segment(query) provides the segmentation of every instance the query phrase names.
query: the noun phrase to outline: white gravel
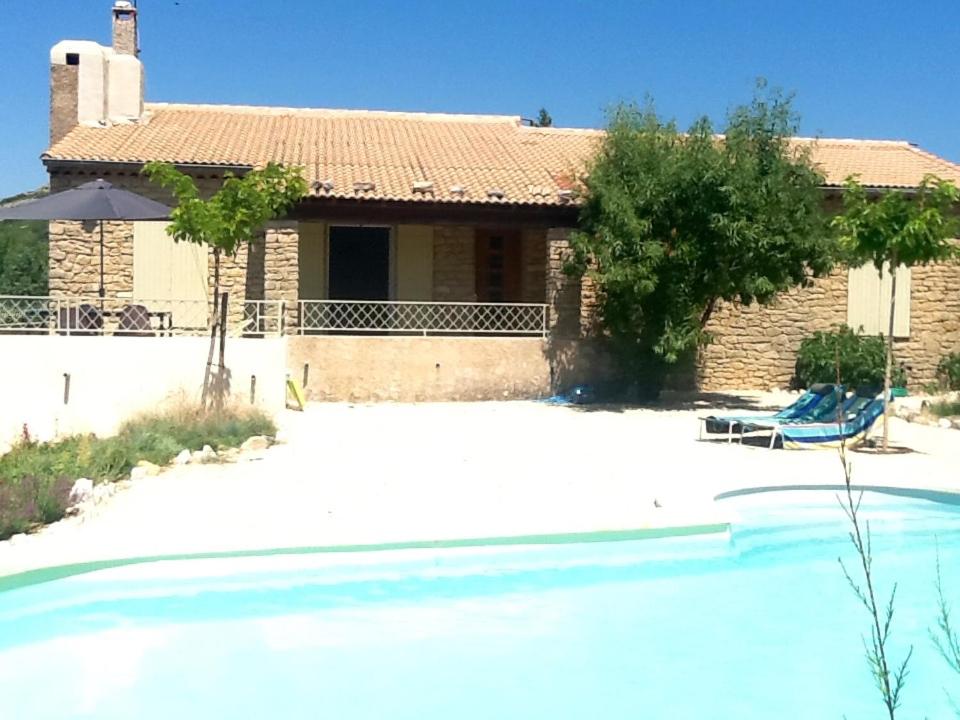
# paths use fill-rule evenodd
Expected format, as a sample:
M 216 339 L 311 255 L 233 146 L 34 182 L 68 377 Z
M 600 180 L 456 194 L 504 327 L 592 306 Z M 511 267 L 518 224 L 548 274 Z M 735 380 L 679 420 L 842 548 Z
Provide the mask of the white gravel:
M 228 550 L 641 528 L 726 521 L 723 504 L 712 501 L 718 491 L 775 484 L 843 483 L 842 470 L 835 451 L 785 451 L 698 441 L 698 417 L 724 406 L 761 408 L 782 405 L 791 398 L 767 394 L 713 395 L 697 402 L 676 396 L 671 409 L 574 408 L 522 402 L 352 405 L 314 404 L 303 413 L 287 412 L 279 419 L 286 442 L 231 465 L 175 465 L 156 477 L 141 478 L 85 515 L 66 519 L 35 534 L 0 543 L 0 575 L 31 568 L 107 558 Z M 886 457 L 853 452 L 855 483 L 960 490 L 960 432 L 916 425 L 893 419 L 892 439 L 916 452 Z

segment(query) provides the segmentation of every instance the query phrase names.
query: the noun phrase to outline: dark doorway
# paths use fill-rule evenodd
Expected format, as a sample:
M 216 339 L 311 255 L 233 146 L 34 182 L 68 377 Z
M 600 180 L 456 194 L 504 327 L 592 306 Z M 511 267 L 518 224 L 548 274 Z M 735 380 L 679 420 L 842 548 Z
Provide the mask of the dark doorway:
M 478 229 L 476 236 L 476 253 L 475 257 L 476 279 L 476 293 L 479 302 L 519 302 L 521 298 L 521 242 L 519 233 L 515 231 L 507 231 Z
M 376 227 L 331 227 L 329 237 L 329 298 L 336 300 L 389 300 L 390 228 Z

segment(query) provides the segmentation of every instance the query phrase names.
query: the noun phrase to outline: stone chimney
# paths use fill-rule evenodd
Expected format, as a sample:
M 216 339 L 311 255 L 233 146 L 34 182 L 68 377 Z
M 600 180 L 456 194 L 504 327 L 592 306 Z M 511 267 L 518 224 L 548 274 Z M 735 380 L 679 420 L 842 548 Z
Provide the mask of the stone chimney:
M 113 6 L 112 39 L 113 50 L 118 54 L 139 57 L 137 8 L 127 0 L 116 0 Z
M 90 41 L 66 40 L 56 44 L 50 52 L 51 71 L 50 78 L 50 141 L 52 146 L 77 126 L 104 127 L 114 124 L 140 122 L 144 115 L 144 75 L 142 65 L 138 58 L 137 33 L 137 9 L 129 2 L 118 0 L 113 5 L 113 47 L 109 48 Z

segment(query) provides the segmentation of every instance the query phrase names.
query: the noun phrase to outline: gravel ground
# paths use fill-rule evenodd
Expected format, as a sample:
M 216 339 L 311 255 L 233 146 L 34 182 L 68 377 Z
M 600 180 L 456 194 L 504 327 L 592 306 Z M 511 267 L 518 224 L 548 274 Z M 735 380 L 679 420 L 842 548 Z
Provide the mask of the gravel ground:
M 722 490 L 778 484 L 843 483 L 836 451 L 787 451 L 698 441 L 698 417 L 724 407 L 757 410 L 781 406 L 792 398 L 783 395 L 747 393 L 672 398 L 663 408 L 565 407 L 523 402 L 353 405 L 317 403 L 302 413 L 286 412 L 280 419 L 284 443 L 229 464 L 179 466 L 134 482 L 86 515 L 67 519 L 32 535 L 0 543 L 0 575 L 31 568 L 89 560 L 173 553 L 640 528 L 728 521 L 722 504 L 712 500 Z M 856 483 L 960 490 L 960 431 L 911 424 L 894 418 L 891 438 L 913 452 L 890 456 L 852 453 Z

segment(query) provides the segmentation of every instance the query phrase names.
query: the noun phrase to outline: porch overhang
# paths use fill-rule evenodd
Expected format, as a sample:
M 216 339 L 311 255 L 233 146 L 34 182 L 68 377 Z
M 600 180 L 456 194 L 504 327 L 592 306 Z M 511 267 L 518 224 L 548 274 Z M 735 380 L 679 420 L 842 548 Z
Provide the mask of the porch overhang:
M 573 205 L 566 205 L 407 201 L 307 197 L 290 213 L 293 219 L 305 221 L 318 220 L 337 223 L 432 224 L 505 226 L 529 228 L 575 227 L 580 207 Z

